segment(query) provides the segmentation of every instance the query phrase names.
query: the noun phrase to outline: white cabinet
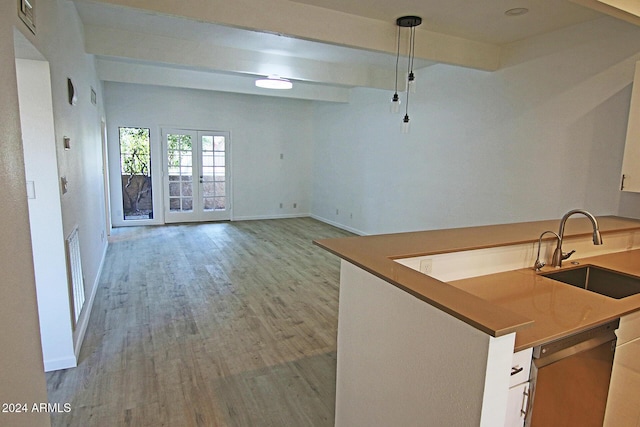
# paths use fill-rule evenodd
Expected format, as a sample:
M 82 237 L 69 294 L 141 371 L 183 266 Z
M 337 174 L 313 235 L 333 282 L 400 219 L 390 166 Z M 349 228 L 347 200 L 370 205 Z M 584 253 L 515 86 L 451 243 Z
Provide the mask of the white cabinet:
M 621 318 L 619 329 L 617 333 L 618 338 L 605 416 L 604 427 L 616 427 L 621 426 L 640 427 L 640 316 L 640 312 L 636 312 Z
M 609 427 L 627 426 L 632 427 L 640 427 L 640 356 L 640 338 L 616 347 L 615 361 L 613 369 L 605 417 L 604 426 Z
M 637 311 L 630 314 L 624 316 L 620 318 L 620 322 L 618 330 L 616 331 L 617 339 L 617 347 L 639 338 L 640 338 L 640 311 Z
M 505 427 L 520 427 L 524 425 L 529 396 L 529 381 L 510 388 L 509 391 L 507 407 L 507 413 L 505 421 Z
M 640 192 L 640 61 L 636 65 L 632 95 L 629 113 L 628 125 L 622 170 L 622 178 L 621 188 L 623 191 Z
M 529 398 L 529 378 L 532 356 L 532 347 L 521 351 L 514 354 L 511 369 L 510 386 L 509 390 L 505 423 L 505 427 L 522 427 L 524 424 Z

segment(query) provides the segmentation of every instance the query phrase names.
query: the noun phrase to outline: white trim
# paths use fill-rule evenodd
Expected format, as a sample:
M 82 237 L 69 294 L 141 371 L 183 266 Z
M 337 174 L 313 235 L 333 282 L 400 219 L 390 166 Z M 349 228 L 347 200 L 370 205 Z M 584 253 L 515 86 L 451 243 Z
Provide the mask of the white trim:
M 49 372 L 77 367 L 77 356 L 75 357 L 68 357 L 46 360 L 44 360 L 44 371 Z
M 483 397 L 480 423 L 480 427 L 492 427 L 505 425 L 506 413 L 508 400 L 510 373 L 512 363 L 516 332 L 511 333 L 500 337 L 490 337 L 489 341 Z
M 268 215 L 262 215 L 234 216 L 232 221 L 238 221 L 259 220 L 282 219 L 291 218 L 302 218 L 311 216 L 307 213 L 296 213 L 294 214 L 290 214 Z
M 112 228 L 128 227 L 143 226 L 164 225 L 164 222 L 160 219 L 155 218 L 155 211 L 154 214 L 154 219 L 127 220 L 124 220 L 120 223 L 115 222 L 112 224 Z
M 333 221 L 327 219 L 317 215 L 311 213 L 310 217 L 317 220 L 338 228 L 348 231 L 361 236 L 365 236 L 370 234 L 355 228 L 347 226 L 343 224 Z

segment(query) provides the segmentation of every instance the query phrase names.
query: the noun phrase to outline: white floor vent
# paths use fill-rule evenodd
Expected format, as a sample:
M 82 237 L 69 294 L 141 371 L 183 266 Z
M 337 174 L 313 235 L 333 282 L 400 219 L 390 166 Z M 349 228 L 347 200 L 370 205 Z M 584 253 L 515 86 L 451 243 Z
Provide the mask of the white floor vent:
M 83 307 L 85 301 L 84 284 L 84 280 L 81 261 L 78 229 L 77 225 L 67 238 L 66 241 L 69 273 L 72 302 L 72 316 L 74 323 L 74 330 Z

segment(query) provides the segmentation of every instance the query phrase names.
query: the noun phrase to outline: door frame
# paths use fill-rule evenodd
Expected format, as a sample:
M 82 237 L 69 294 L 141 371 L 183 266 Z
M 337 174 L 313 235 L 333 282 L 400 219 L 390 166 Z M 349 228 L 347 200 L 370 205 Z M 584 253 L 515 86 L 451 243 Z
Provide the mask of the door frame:
M 161 141 L 162 169 L 162 208 L 164 223 L 197 222 L 229 221 L 233 220 L 232 174 L 231 161 L 231 131 L 195 129 L 178 126 L 162 126 L 159 133 Z M 172 133 L 179 134 L 182 132 L 193 135 L 197 146 L 191 148 L 195 156 L 201 157 L 201 152 L 202 148 L 201 143 L 202 136 L 210 135 L 219 136 L 224 136 L 225 140 L 225 200 L 227 208 L 224 215 L 220 216 L 220 211 L 211 212 L 209 216 L 205 213 L 200 212 L 184 213 L 170 213 L 169 208 L 169 187 L 168 174 L 169 174 L 167 161 L 168 149 L 167 139 L 166 135 Z M 201 160 L 199 157 L 196 162 L 192 162 L 192 171 L 193 179 L 199 175 L 202 169 Z M 197 165 L 199 170 L 194 170 Z

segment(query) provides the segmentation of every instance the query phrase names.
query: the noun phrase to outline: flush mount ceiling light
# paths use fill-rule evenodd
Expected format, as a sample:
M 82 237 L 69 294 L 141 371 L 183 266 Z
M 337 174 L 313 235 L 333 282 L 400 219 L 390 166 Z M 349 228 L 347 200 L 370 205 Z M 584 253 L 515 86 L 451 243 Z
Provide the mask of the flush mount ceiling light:
M 422 18 L 417 16 L 404 16 L 396 19 L 396 25 L 398 26 L 397 39 L 397 50 L 395 76 L 395 91 L 392 98 L 391 111 L 395 113 L 399 111 L 400 100 L 398 94 L 398 73 L 400 49 L 401 28 L 409 28 L 410 32 L 408 52 L 407 78 L 406 85 L 406 94 L 405 115 L 403 119 L 402 129 L 403 133 L 407 133 L 409 129 L 409 117 L 408 113 L 409 99 L 409 92 L 415 91 L 415 77 L 413 72 L 413 68 L 415 53 L 415 27 L 419 26 L 422 22 Z
M 291 81 L 287 79 L 282 78 L 277 75 L 269 75 L 268 77 L 256 80 L 255 84 L 257 87 L 269 89 L 276 89 L 280 90 L 287 89 L 291 89 L 293 85 Z
M 528 13 L 529 9 L 525 8 L 513 8 L 504 12 L 505 14 L 506 15 L 511 17 L 514 16 L 520 16 L 525 14 Z

